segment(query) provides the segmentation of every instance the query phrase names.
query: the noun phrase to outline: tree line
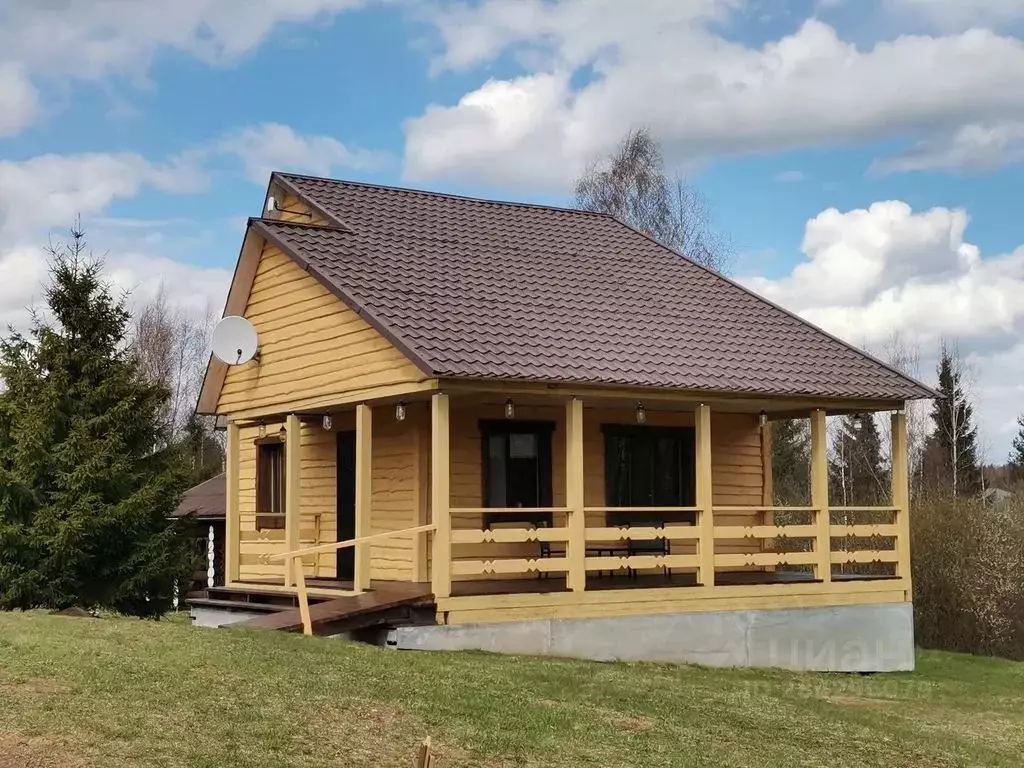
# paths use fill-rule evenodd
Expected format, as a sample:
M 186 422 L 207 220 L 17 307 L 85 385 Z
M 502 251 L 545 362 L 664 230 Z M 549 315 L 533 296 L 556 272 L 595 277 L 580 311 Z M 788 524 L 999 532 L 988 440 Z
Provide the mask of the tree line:
M 103 261 L 89 254 L 81 227 L 76 225 L 67 241 L 52 245 L 44 308 L 33 311 L 27 331 L 10 330 L 0 342 L 0 374 L 6 386 L 0 394 L 0 608 L 30 607 L 108 609 L 143 616 L 158 616 L 171 606 L 178 585 L 188 583 L 194 566 L 194 548 L 182 525 L 171 517 L 185 488 L 220 471 L 221 453 L 209 425 L 194 416 L 194 398 L 205 362 L 209 321 L 171 308 L 163 292 L 133 313 L 126 294 L 117 294 L 105 280 Z

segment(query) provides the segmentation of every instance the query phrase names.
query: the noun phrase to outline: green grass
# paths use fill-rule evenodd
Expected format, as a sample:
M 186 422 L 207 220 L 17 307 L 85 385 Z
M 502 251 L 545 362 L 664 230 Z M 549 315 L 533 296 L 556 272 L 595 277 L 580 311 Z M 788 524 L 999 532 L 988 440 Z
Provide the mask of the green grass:
M 916 673 L 869 676 L 800 674 L 749 670 L 717 670 L 653 664 L 613 664 L 476 654 L 435 654 L 391 651 L 326 639 L 276 633 L 195 629 L 182 620 L 151 622 L 118 618 L 88 619 L 33 613 L 0 614 L 0 767 L 63 766 L 411 766 L 416 745 L 429 734 L 440 749 L 442 766 L 825 766 L 1020 766 L 1024 750 L 1024 663 L 922 651 Z

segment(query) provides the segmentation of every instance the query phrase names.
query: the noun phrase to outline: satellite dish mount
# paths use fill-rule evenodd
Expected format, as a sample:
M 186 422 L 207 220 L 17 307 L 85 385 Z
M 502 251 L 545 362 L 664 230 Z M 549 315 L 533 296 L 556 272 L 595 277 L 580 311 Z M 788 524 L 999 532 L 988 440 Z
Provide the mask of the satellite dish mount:
M 219 360 L 229 365 L 241 365 L 253 360 L 259 361 L 259 349 L 257 332 L 253 325 L 244 317 L 236 316 L 226 316 L 214 328 L 212 349 L 213 355 Z

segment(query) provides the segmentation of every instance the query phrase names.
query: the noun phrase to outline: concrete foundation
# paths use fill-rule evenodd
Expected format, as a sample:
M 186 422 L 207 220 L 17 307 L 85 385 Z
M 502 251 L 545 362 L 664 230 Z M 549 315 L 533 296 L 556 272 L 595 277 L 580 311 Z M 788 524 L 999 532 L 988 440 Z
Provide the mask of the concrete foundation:
M 913 604 L 903 603 L 792 609 L 703 612 L 611 618 L 539 620 L 471 625 L 403 627 L 389 633 L 388 644 L 399 649 L 444 651 L 473 650 L 526 655 L 549 655 L 607 661 L 642 661 L 688 663 L 720 667 L 770 667 L 814 671 L 863 672 L 908 671 L 914 668 Z
M 214 628 L 228 625 L 264 616 L 265 612 L 260 612 L 196 606 L 191 606 L 190 610 L 193 626 L 208 627 Z

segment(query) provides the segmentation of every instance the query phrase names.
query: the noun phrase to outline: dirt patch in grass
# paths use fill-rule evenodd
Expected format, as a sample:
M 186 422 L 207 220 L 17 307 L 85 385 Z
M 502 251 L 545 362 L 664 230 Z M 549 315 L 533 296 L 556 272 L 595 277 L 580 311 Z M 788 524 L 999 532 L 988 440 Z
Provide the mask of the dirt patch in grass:
M 600 708 L 596 710 L 597 717 L 615 730 L 633 733 L 646 733 L 656 725 L 652 719 L 641 715 L 625 713 L 613 710 Z
M 67 749 L 48 740 L 39 738 L 26 738 L 14 733 L 0 732 L 0 768 L 86 768 L 89 764 L 84 759 L 68 753 Z
M 51 678 L 33 677 L 22 680 L 10 681 L 0 681 L 0 693 L 7 693 L 17 696 L 26 696 L 35 697 L 59 695 L 68 691 L 67 686 Z

